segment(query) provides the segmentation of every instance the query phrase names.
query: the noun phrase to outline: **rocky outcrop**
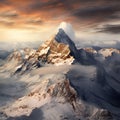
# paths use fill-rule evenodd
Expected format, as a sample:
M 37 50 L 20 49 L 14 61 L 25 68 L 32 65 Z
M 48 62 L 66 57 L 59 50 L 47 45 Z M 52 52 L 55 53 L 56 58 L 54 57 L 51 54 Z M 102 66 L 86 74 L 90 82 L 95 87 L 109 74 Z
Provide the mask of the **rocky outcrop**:
M 25 118 L 28 120 L 30 119 L 34 120 L 36 118 L 37 120 L 41 119 L 42 120 L 50 119 L 51 120 L 57 119 L 55 120 L 66 120 L 64 119 L 73 120 L 77 120 L 81 119 L 88 120 L 98 120 L 98 118 L 101 120 L 109 120 L 106 118 L 110 118 L 108 119 L 112 120 L 110 113 L 106 112 L 106 111 L 92 106 L 85 103 L 79 99 L 78 98 L 76 91 L 71 86 L 69 82 L 64 74 L 53 74 L 49 75 L 46 75 L 42 78 L 40 78 L 41 80 L 36 79 L 32 80 L 32 79 L 28 81 L 30 85 L 32 82 L 37 81 L 37 84 L 33 87 L 32 91 L 25 96 L 20 98 L 17 100 L 11 105 L 4 109 L 3 113 L 9 118 L 6 120 L 17 120 Z M 33 110 L 37 109 L 38 112 L 36 112 Z M 38 115 L 38 113 L 42 113 L 43 114 Z M 42 118 L 39 116 L 43 116 Z M 34 116 L 33 113 L 33 111 L 34 112 Z
M 16 50 L 8 56 L 6 63 L 3 65 L 4 70 L 9 71 L 14 74 L 15 72 L 20 70 L 24 67 L 25 69 L 25 64 L 27 60 L 28 63 L 31 59 L 30 60 L 30 56 L 34 56 L 35 52 L 36 52 L 36 50 L 28 48 L 26 48 L 22 50 Z M 35 59 L 34 60 L 35 62 Z
M 25 115 L 25 114 L 29 115 L 31 111 L 32 110 L 37 107 L 40 107 L 45 105 L 45 104 L 55 100 L 56 102 L 63 103 L 69 103 L 73 109 L 77 109 L 78 106 L 76 106 L 77 95 L 74 89 L 70 86 L 69 82 L 66 78 L 65 75 L 59 74 L 54 74 L 52 75 L 48 75 L 47 79 L 43 79 L 42 81 L 39 81 L 39 85 L 38 83 L 34 88 L 28 95 L 23 97 L 19 99 L 11 106 L 6 109 L 5 108 L 5 112 L 8 116 Z M 31 80 L 30 82 L 32 82 Z
M 12 60 L 12 65 L 15 61 L 14 68 L 13 73 L 17 73 L 22 71 L 22 73 L 29 70 L 36 69 L 36 68 L 52 64 L 57 66 L 60 65 L 70 65 L 77 62 L 77 63 L 87 65 L 95 64 L 96 62 L 93 55 L 85 50 L 84 49 L 78 50 L 77 49 L 74 43 L 64 31 L 63 29 L 59 29 L 59 32 L 50 39 L 48 40 L 44 43 L 36 50 L 32 49 L 28 49 L 28 48 L 18 51 L 14 51 L 8 58 L 8 65 Z
M 99 49 L 98 53 L 104 55 L 102 56 L 107 57 L 112 56 L 113 53 L 117 53 L 120 54 L 120 50 L 112 48 L 104 48 L 100 50 Z
M 47 41 L 41 46 L 40 47 L 37 51 L 36 54 L 38 55 L 38 59 L 42 60 L 43 61 L 47 61 L 45 62 L 53 64 L 57 65 L 70 64 L 73 64 L 71 63 L 75 60 L 74 59 L 70 54 L 70 51 L 69 46 L 63 43 L 58 43 L 54 38 L 54 36 L 52 39 Z
M 97 51 L 94 49 L 90 47 L 86 47 L 88 48 L 84 48 L 82 49 L 89 53 L 93 54 L 97 54 Z
M 38 49 L 39 50 L 29 49 L 28 48 L 18 51 L 14 51 L 8 58 L 8 64 L 12 63 L 13 64 L 14 64 L 14 65 L 15 66 L 11 69 L 16 68 L 12 71 L 16 73 L 23 71 L 21 72 L 23 73 L 28 70 L 30 70 L 47 65 L 48 65 L 52 64 L 57 66 L 60 65 L 68 65 L 72 64 L 74 60 L 74 56 L 71 55 L 70 45 L 71 47 L 71 45 L 63 43 L 64 42 L 57 42 L 55 39 L 55 37 L 53 37 L 41 45 Z M 16 63 L 15 65 L 14 63 Z

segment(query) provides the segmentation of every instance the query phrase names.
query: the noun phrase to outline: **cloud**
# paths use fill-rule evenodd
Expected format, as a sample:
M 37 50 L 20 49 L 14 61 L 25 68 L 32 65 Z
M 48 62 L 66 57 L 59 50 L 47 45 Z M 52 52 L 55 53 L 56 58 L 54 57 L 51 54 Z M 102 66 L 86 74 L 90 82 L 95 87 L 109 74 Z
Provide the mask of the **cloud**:
M 58 9 L 62 11 L 62 9 L 65 10 L 69 9 L 67 8 L 72 8 L 73 5 L 79 2 L 79 0 L 70 0 L 72 1 L 66 0 L 54 0 L 50 1 L 49 0 L 45 1 L 32 1 L 31 4 L 28 5 L 28 10 L 31 11 L 46 10 L 44 11 L 50 10 L 47 12 L 52 11 L 55 9 L 57 9 L 58 11 Z M 70 12 L 70 9 L 69 10 Z
M 29 24 L 37 24 L 38 25 L 43 23 L 43 20 L 40 18 L 31 18 L 27 20 L 26 23 Z
M 116 48 L 120 49 L 120 41 L 117 41 L 115 45 L 115 49 Z
M 13 26 L 14 26 L 15 22 L 6 20 L 0 20 L 0 25 L 3 25 L 8 27 Z
M 0 61 L 2 58 L 2 60 L 6 59 L 11 52 L 9 52 L 5 50 L 0 50 Z
M 112 61 L 111 60 L 108 66 L 108 64 L 98 65 L 99 66 L 95 68 L 91 66 L 87 67 L 82 67 L 78 65 L 72 69 L 67 74 L 69 80 L 71 85 L 77 92 L 78 97 L 79 97 L 83 100 L 87 102 L 95 105 L 98 107 L 100 107 L 106 109 L 111 112 L 119 115 L 120 107 L 119 103 L 120 97 L 120 91 L 119 87 L 120 87 L 119 81 L 120 83 L 119 67 L 116 67 L 120 65 L 120 61 L 115 67 L 115 60 L 113 65 Z M 119 58 L 118 56 L 118 62 L 119 60 L 120 56 Z M 114 67 L 114 70 L 111 68 Z M 114 71 L 115 70 L 117 71 Z
M 9 2 L 7 1 L 9 0 L 0 0 L 0 3 L 4 4 Z
M 110 20 L 112 16 L 113 15 L 117 12 L 120 11 L 119 5 L 112 5 L 108 6 L 95 6 L 83 8 L 78 9 L 75 11 L 73 13 L 74 16 L 84 20 L 91 20 L 97 22 L 102 22 L 108 20 Z M 118 18 L 116 14 L 116 18 L 114 15 L 114 19 L 117 18 Z
M 116 25 L 104 25 L 103 29 L 102 27 L 101 30 L 98 32 L 105 32 L 115 34 L 119 34 L 120 32 L 120 24 Z
M 96 46 L 103 47 L 112 48 L 110 47 L 115 48 L 119 48 L 120 50 L 120 45 L 119 47 L 120 44 L 118 44 L 119 42 L 119 34 L 108 34 L 110 35 L 106 34 L 105 34 L 101 32 L 96 32 L 98 33 L 94 33 L 88 36 L 84 36 L 78 37 L 77 38 L 75 42 L 75 43 L 77 47 L 78 48 L 89 47 Z
M 51 1 L 47 0 L 43 1 L 37 0 L 28 0 L 24 1 L 24 0 L 19 1 L 13 0 L 0 0 L 0 4 L 4 4 L 7 8 L 10 7 L 10 9 L 15 10 L 19 12 L 21 16 L 24 15 L 28 16 L 28 17 L 32 16 L 37 15 L 42 18 L 43 18 L 47 21 L 51 20 L 55 22 L 58 22 L 53 19 L 55 18 L 62 19 L 62 21 L 66 19 L 66 20 L 74 22 L 77 20 L 79 21 L 80 19 L 81 24 L 85 22 L 91 21 L 92 24 L 96 22 L 103 22 L 106 20 L 119 19 L 119 15 L 120 7 L 119 9 L 120 2 L 117 0 L 107 2 L 107 0 L 103 0 L 99 1 L 94 0 L 88 1 L 90 0 L 53 0 Z M 18 17 L 18 14 L 9 12 L 2 15 L 5 17 Z M 34 23 L 36 23 L 35 19 L 33 22 Z M 64 19 L 63 17 L 61 18 L 60 16 L 64 16 Z M 31 21 L 30 23 L 32 23 L 32 20 Z M 8 4 L 9 2 L 9 6 Z M 0 9 L 2 9 L 1 7 Z M 22 20 L 22 17 L 21 18 Z
M 105 22 L 114 22 L 119 21 L 120 17 L 119 15 L 120 9 L 120 1 L 118 0 L 111 1 L 105 0 L 95 1 L 97 0 L 51 0 L 53 1 L 47 0 L 42 0 L 44 1 L 38 0 L 0 0 L 0 22 L 1 20 L 0 26 L 8 28 L 26 29 L 29 30 L 29 29 L 34 30 L 47 31 L 51 31 L 51 28 L 58 26 L 62 21 L 65 21 L 71 23 L 77 31 L 90 31 L 90 29 L 94 29 Z
M 0 42 L 0 51 L 5 51 L 3 50 L 8 51 L 10 51 L 16 49 L 17 50 L 27 48 L 34 48 L 35 49 L 39 47 L 42 43 L 43 42 L 39 41 L 33 42 L 35 41 L 29 42 L 19 42 L 21 41 L 17 42 L 13 42 L 7 41 L 9 42 Z
M 0 17 L 7 18 L 17 18 L 19 16 L 17 12 L 15 11 L 5 11 L 1 13 L 0 12 Z

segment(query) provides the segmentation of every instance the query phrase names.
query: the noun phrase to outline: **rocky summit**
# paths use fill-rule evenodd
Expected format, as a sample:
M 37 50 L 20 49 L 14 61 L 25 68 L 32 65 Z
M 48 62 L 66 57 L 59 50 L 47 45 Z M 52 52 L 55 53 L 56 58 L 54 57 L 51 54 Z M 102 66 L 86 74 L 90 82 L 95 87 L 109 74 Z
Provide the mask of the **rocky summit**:
M 13 72 L 13 73 L 20 72 L 24 73 L 24 72 L 32 69 L 37 68 L 48 65 L 52 64 L 53 65 L 59 66 L 60 65 L 69 65 L 75 63 L 73 62 L 77 62 L 79 64 L 95 64 L 96 62 L 93 55 L 89 54 L 87 51 L 83 50 L 78 50 L 75 45 L 75 44 L 65 32 L 62 28 L 60 28 L 57 34 L 52 37 L 48 40 L 43 43 L 37 50 L 27 48 L 19 51 L 15 51 L 8 57 L 9 65 L 6 65 L 6 70 L 10 64 L 10 62 L 12 66 L 13 62 L 15 63 Z
M 8 64 L 5 65 L 7 71 L 7 68 L 9 68 L 11 62 L 11 67 L 13 63 L 14 64 L 12 68 L 14 73 L 19 72 L 20 72 L 24 73 L 25 71 L 44 66 L 52 64 L 57 66 L 60 65 L 69 65 L 73 63 L 77 54 L 77 50 L 74 43 L 72 41 L 66 34 L 64 31 L 65 30 L 60 29 L 58 33 L 48 40 L 46 41 L 36 50 L 28 48 L 21 50 L 15 51 L 11 54 L 8 57 Z

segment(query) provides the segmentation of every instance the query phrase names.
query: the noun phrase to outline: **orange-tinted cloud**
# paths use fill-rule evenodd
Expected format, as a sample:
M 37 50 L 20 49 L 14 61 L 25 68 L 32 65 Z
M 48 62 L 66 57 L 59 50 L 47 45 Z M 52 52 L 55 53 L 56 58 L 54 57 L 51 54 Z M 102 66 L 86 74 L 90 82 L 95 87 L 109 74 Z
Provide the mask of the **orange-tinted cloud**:
M 29 26 L 36 27 L 41 26 L 45 24 L 57 24 L 62 21 L 68 21 L 74 24 L 74 26 L 85 28 L 88 28 L 92 26 L 94 27 L 98 25 L 107 21 L 115 21 L 120 19 L 119 15 L 120 13 L 120 1 L 118 0 L 111 1 L 109 0 L 99 0 L 101 1 L 93 0 L 0 0 L 0 25 L 14 27 L 23 27 Z

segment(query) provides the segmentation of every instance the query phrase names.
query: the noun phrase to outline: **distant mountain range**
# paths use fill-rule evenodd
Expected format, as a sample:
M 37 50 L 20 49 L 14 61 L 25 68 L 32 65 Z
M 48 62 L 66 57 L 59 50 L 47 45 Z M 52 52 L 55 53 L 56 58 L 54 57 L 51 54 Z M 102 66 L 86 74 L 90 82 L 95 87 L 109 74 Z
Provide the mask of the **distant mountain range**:
M 52 37 L 44 43 L 37 49 L 33 49 L 27 48 L 15 51 L 8 55 L 10 53 L 3 54 L 4 58 L 8 56 L 3 65 L 0 69 L 2 76 L 7 74 L 7 76 L 11 77 L 25 83 L 25 85 L 17 88 L 18 82 L 15 89 L 21 91 L 24 89 L 28 89 L 27 94 L 19 98 L 19 96 L 12 105 L 6 105 L 4 110 L 2 110 L 3 116 L 5 115 L 7 120 L 55 120 L 89 120 L 113 120 L 113 116 L 117 120 L 119 120 L 120 116 L 120 68 L 120 50 L 111 48 L 106 48 L 92 47 L 77 49 L 74 42 L 74 38 L 71 34 L 73 31 L 71 26 L 66 23 L 62 23 L 59 28 L 57 34 Z

